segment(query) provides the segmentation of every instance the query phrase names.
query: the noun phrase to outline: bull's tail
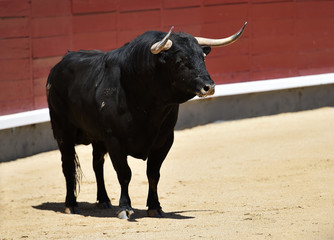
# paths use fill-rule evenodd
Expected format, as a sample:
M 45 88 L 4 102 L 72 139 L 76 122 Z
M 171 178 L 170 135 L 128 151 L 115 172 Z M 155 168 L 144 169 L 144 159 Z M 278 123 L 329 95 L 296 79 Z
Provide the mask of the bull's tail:
M 75 170 L 74 175 L 75 179 L 74 186 L 74 191 L 76 198 L 80 192 L 80 183 L 82 182 L 82 178 L 83 174 L 80 164 L 77 154 L 75 154 L 74 165 L 75 163 Z

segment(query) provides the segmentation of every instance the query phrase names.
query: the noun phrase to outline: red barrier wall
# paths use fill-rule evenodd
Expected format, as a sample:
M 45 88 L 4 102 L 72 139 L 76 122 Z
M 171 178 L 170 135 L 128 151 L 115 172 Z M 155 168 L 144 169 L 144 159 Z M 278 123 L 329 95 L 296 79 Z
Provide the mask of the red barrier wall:
M 234 44 L 224 48 L 214 49 L 207 59 L 207 67 L 212 77 L 218 84 L 295 76 L 330 72 L 334 72 L 334 1 L 310 0 L 277 0 L 273 1 L 255 0 L 135 0 L 0 0 L 0 115 L 47 107 L 45 93 L 45 84 L 50 68 L 61 59 L 67 50 L 92 49 L 110 50 L 121 46 L 146 30 L 167 30 L 174 24 L 176 32 L 180 30 L 194 35 L 214 38 L 228 36 L 236 32 L 247 19 L 248 25 L 242 38 Z

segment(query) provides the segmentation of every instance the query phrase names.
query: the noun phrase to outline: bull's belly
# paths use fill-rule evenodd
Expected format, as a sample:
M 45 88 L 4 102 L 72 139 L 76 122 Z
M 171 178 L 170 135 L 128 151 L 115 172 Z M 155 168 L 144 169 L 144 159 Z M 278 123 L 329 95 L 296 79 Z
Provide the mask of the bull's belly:
M 131 157 L 138 158 L 144 160 L 146 160 L 150 154 L 153 146 L 154 146 L 154 138 L 150 138 L 147 136 L 142 136 L 138 135 L 134 138 L 129 138 L 127 144 L 127 149 L 128 155 L 133 156 Z
M 143 152 L 133 152 L 129 154 L 128 155 L 130 156 L 138 159 L 142 159 L 142 160 L 146 161 L 147 157 L 148 159 L 148 154 L 147 154 Z
M 81 144 L 88 145 L 94 142 L 96 142 L 95 138 L 93 137 L 91 137 L 91 135 L 84 131 L 80 129 L 77 129 L 75 140 L 75 144 Z
M 131 141 L 130 140 L 128 146 L 127 150 L 128 152 L 127 154 L 135 158 L 142 159 L 142 160 L 146 160 L 148 157 L 149 156 L 152 144 L 153 143 L 149 144 L 145 142 L 135 143 Z
M 127 138 L 127 143 L 123 143 L 121 140 L 120 145 L 126 144 L 126 154 L 135 158 L 146 160 L 148 157 L 150 153 L 153 142 L 148 143 L 148 142 L 142 139 L 139 141 L 133 141 L 130 137 L 128 140 Z M 76 144 L 81 144 L 88 145 L 94 142 L 102 142 L 106 145 L 108 141 L 99 137 L 95 136 L 93 136 L 85 132 L 81 131 L 79 131 L 77 135 L 76 142 Z
M 126 155 L 129 155 L 135 158 L 146 160 L 150 154 L 151 150 L 154 145 L 157 136 L 152 136 L 146 132 L 144 126 L 142 129 L 136 128 L 134 130 L 130 128 L 126 131 L 122 131 L 117 133 L 113 131 L 107 129 L 111 129 L 110 127 L 100 128 L 97 126 L 91 124 L 87 124 L 84 126 L 77 126 L 76 140 L 76 144 L 82 144 L 87 145 L 96 142 L 103 142 L 108 150 L 107 144 L 111 138 L 118 141 L 119 146 L 125 147 Z M 110 145 L 110 149 L 114 149 Z

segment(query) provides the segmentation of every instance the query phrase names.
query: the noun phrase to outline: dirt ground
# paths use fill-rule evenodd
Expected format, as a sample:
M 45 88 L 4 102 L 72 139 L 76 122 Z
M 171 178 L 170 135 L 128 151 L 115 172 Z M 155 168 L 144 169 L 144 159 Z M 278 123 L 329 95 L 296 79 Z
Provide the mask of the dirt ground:
M 117 207 L 120 190 L 110 159 L 106 160 L 105 169 L 107 190 L 115 208 L 108 210 L 97 209 L 95 205 L 96 193 L 95 179 L 91 163 L 91 146 L 78 146 L 77 151 L 84 175 L 78 200 L 81 208 L 81 215 L 68 215 L 63 213 L 65 192 L 65 183 L 61 168 L 60 154 L 56 150 L 0 165 L 0 239 L 242 239 L 306 239 L 319 240 L 334 239 L 334 108 L 322 108 L 322 109 L 235 121 L 217 123 L 176 132 L 174 145 L 163 165 L 159 187 L 160 201 L 166 214 L 164 219 L 146 218 L 147 181 L 145 174 L 145 161 L 129 158 L 133 174 L 130 186 L 130 194 L 135 212 L 135 218 L 129 221 L 116 218 Z

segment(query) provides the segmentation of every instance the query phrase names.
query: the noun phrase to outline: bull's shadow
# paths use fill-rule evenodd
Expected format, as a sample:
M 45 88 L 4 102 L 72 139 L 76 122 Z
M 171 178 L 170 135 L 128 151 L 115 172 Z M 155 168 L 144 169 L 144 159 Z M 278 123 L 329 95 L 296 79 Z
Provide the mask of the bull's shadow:
M 77 215 L 81 215 L 87 217 L 109 218 L 116 217 L 119 210 L 118 206 L 114 206 L 110 209 L 99 209 L 95 203 L 81 202 L 79 204 L 80 209 L 80 213 Z M 59 213 L 64 213 L 64 202 L 47 202 L 36 206 L 31 206 L 34 208 L 40 210 L 49 211 L 53 211 Z M 181 215 L 185 213 L 195 212 L 198 210 L 188 210 L 190 211 L 167 212 L 165 212 L 165 218 L 170 219 L 180 219 L 178 220 L 186 219 L 190 219 L 195 217 L 191 216 Z M 133 217 L 130 221 L 136 221 L 134 220 L 148 217 L 146 210 L 138 209 L 133 208 L 135 213 Z

